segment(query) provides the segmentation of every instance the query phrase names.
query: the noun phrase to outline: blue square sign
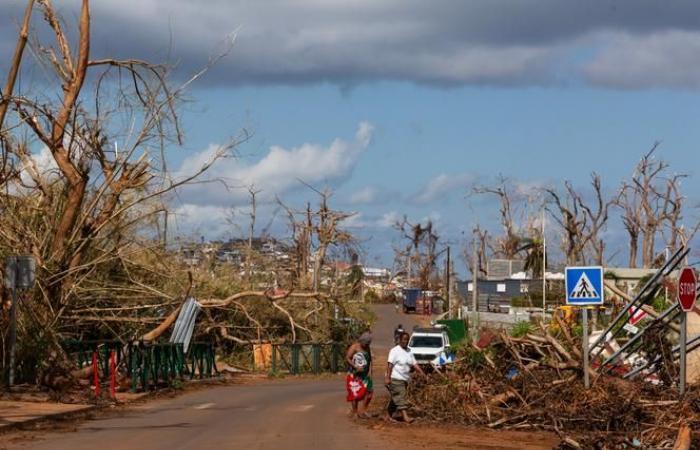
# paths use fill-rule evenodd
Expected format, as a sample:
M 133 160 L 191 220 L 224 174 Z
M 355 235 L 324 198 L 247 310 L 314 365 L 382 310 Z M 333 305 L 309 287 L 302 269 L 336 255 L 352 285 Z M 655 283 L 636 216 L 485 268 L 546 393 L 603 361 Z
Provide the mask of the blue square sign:
M 595 266 L 593 267 L 568 267 L 565 269 L 566 299 L 566 304 L 571 305 L 602 305 L 604 300 L 603 283 L 603 267 Z

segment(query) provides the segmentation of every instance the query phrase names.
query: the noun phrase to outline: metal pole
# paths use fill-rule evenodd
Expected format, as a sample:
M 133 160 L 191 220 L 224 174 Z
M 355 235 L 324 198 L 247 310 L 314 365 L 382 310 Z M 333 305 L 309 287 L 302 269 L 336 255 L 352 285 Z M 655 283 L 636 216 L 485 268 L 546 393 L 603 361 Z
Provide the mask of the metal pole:
M 584 385 L 587 390 L 590 386 L 589 373 L 589 347 L 588 324 L 588 309 L 585 305 L 583 308 L 583 355 Z
M 680 363 L 679 388 L 681 396 L 685 394 L 686 386 L 686 352 L 687 330 L 687 312 L 683 311 L 681 314 L 680 341 Z
M 669 258 L 669 251 L 670 249 L 667 245 L 664 249 L 664 261 L 665 265 L 668 262 Z M 666 303 L 668 300 L 668 288 L 665 284 L 664 287 L 664 299 Z
M 446 265 L 446 285 L 445 283 L 446 291 L 446 299 L 449 313 L 448 314 L 448 318 L 454 318 L 454 314 L 453 307 L 451 300 L 450 291 L 450 248 L 451 247 L 447 246 Z
M 475 339 L 477 335 L 478 325 L 478 296 L 477 292 L 478 286 L 477 287 L 478 271 L 478 258 L 477 243 L 475 238 L 473 241 L 473 249 L 474 255 L 473 259 L 472 302 L 472 335 Z
M 16 317 L 17 297 L 16 287 L 11 289 L 12 295 L 12 304 L 10 310 L 10 319 L 9 342 L 9 357 L 7 385 L 9 387 L 14 384 L 15 376 L 15 352 L 17 332 L 17 321 Z
M 545 211 L 543 207 L 542 214 L 542 227 L 543 249 L 543 253 L 542 257 L 543 261 L 542 270 L 542 287 L 543 291 L 542 298 L 542 317 L 544 322 L 545 318 L 546 304 L 546 247 L 545 224 Z
M 456 297 L 456 298 L 453 296 L 455 303 L 456 301 L 457 317 L 458 319 L 462 319 L 462 300 L 461 296 Z M 452 273 L 454 270 L 454 261 L 451 261 L 450 270 Z M 451 284 L 450 289 L 452 286 Z

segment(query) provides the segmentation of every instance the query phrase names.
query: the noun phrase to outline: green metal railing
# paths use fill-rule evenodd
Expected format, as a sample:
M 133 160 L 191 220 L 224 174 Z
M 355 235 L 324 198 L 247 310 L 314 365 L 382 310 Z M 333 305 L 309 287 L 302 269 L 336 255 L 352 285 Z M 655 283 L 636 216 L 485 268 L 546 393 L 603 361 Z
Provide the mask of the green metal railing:
M 182 379 L 187 375 L 191 379 L 197 376 L 201 379 L 211 377 L 217 374 L 214 345 L 209 342 L 195 342 L 191 344 L 188 353 L 184 352 L 183 344 L 169 343 L 156 343 L 144 341 L 134 341 L 128 344 L 124 354 L 124 346 L 120 341 L 112 340 L 78 340 L 73 339 L 64 341 L 63 345 L 66 351 L 74 360 L 79 368 L 87 367 L 92 364 L 93 353 L 97 352 L 99 374 L 101 379 L 105 380 L 109 377 L 111 352 L 115 351 L 117 368 L 125 360 L 126 371 L 131 381 L 131 391 L 142 391 L 156 389 L 164 385 L 172 385 L 175 380 Z
M 336 373 L 343 369 L 343 348 L 345 347 L 338 343 L 298 343 L 294 344 L 273 344 L 271 358 L 272 372 L 286 371 L 292 374 L 311 373 L 318 374 L 324 372 Z
M 120 341 L 114 340 L 84 340 L 68 339 L 63 342 L 63 347 L 68 354 L 73 357 L 79 368 L 83 368 L 92 365 L 93 352 L 97 352 L 98 358 L 98 366 L 100 373 L 100 377 L 104 379 L 108 378 L 110 365 L 109 361 L 111 352 L 114 351 L 116 355 L 116 363 L 118 367 L 123 358 L 123 345 Z
M 209 378 L 218 373 L 215 363 L 215 354 L 213 344 L 208 342 L 195 342 L 190 345 L 190 348 L 188 354 L 188 359 L 190 367 L 189 376 L 190 374 L 190 379 L 194 378 L 196 372 L 199 376 L 199 378 Z
M 171 385 L 174 380 L 179 379 L 187 372 L 184 353 L 183 344 L 165 343 L 153 343 L 141 341 L 136 341 L 129 344 L 128 350 L 127 369 L 131 382 L 131 391 L 155 389 L 164 384 Z

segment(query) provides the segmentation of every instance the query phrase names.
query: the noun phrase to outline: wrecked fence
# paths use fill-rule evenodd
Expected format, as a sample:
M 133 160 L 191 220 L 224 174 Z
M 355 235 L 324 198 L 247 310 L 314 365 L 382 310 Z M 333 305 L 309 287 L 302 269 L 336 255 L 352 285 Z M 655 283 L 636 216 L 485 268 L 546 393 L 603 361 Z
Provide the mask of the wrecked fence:
M 293 344 L 272 344 L 272 372 L 287 372 L 291 374 L 313 373 L 318 374 L 323 372 L 336 373 L 343 369 L 344 345 L 337 343 L 297 343 Z
M 114 350 L 116 357 L 116 366 L 120 365 L 124 357 L 123 350 L 123 342 L 116 340 L 86 340 L 68 339 L 63 342 L 63 347 L 66 352 L 73 360 L 79 369 L 91 366 L 93 363 L 93 354 L 97 353 L 97 365 L 100 372 L 100 377 L 105 378 L 108 376 L 110 369 L 110 355 Z
M 179 379 L 186 373 L 185 356 L 182 344 L 164 343 L 152 343 L 141 341 L 136 341 L 129 344 L 128 351 L 127 370 L 131 383 L 131 391 L 155 389 L 162 385 L 170 385 L 174 380 Z

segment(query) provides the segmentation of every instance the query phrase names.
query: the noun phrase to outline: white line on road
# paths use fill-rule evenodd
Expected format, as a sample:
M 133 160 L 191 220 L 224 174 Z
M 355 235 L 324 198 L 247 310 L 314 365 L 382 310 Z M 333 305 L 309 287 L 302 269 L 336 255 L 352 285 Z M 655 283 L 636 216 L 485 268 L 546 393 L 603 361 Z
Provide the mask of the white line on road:
M 194 409 L 201 410 L 207 409 L 213 407 L 211 406 L 215 406 L 215 403 L 205 403 L 195 406 L 194 405 Z
M 288 411 L 295 412 L 306 412 L 313 408 L 316 405 L 299 405 L 288 408 Z

